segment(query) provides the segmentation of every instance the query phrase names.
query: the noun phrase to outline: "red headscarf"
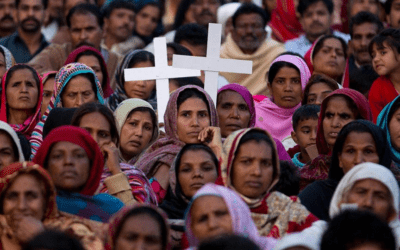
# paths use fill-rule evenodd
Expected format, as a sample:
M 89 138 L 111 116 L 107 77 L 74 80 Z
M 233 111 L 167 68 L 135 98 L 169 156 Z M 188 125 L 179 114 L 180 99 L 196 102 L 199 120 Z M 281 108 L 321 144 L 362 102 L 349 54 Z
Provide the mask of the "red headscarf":
M 34 162 L 40 165 L 43 165 L 50 152 L 51 147 L 56 143 L 63 141 L 70 142 L 79 146 L 83 148 L 91 161 L 92 165 L 91 165 L 89 177 L 80 193 L 84 195 L 94 195 L 100 183 L 101 175 L 103 171 L 104 163 L 103 156 L 97 144 L 93 139 L 89 133 L 85 130 L 81 128 L 73 126 L 62 126 L 53 130 L 47 135 L 37 153 L 33 161 Z
M 101 62 L 99 62 L 101 65 L 102 69 L 103 77 L 106 81 L 106 85 L 104 89 L 103 90 L 104 98 L 108 98 L 114 92 L 111 87 L 107 69 L 107 65 L 101 53 L 96 49 L 92 47 L 88 46 L 81 46 L 70 53 L 64 64 L 64 66 L 71 63 L 76 62 L 77 62 L 77 59 L 80 54 L 86 51 L 92 51 L 98 55 L 101 59 Z M 103 89 L 103 85 L 104 79 L 102 83 L 101 84 Z
M 296 12 L 293 0 L 278 0 L 276 9 L 272 13 L 271 19 L 270 26 L 273 32 L 272 36 L 278 41 L 283 42 L 296 38 L 303 33 L 302 25 L 301 25 L 296 16 Z

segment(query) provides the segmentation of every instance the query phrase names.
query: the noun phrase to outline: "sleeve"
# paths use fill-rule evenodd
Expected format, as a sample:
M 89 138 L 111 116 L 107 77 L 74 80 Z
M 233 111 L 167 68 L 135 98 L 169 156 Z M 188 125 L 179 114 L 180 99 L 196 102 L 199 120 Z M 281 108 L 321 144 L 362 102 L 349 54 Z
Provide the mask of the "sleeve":
M 373 121 L 375 124 L 379 115 L 379 114 L 384 107 L 385 106 L 381 104 L 383 100 L 381 96 L 381 89 L 379 88 L 383 88 L 385 87 L 380 85 L 376 80 L 372 85 L 368 96 L 369 102 L 373 117 Z
M 104 183 L 108 190 L 108 193 L 118 198 L 125 204 L 132 204 L 136 203 L 136 200 L 135 200 L 131 190 L 131 187 L 128 180 L 127 176 L 123 173 L 118 173 L 120 174 L 113 175 L 109 177 L 105 178 Z

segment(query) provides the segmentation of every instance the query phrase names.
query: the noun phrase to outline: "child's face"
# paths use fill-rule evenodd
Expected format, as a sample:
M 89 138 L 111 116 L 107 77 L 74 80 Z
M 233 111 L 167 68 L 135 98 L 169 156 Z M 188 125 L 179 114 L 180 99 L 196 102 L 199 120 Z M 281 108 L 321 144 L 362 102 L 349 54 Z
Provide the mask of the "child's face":
M 374 70 L 380 75 L 389 75 L 395 71 L 395 70 L 399 70 L 400 62 L 400 55 L 395 51 L 385 42 L 383 42 L 383 46 L 379 47 L 375 44 L 373 44 L 372 49 L 372 62 Z
M 297 127 L 293 134 L 292 135 L 293 139 L 300 147 L 303 150 L 308 147 L 316 144 L 317 127 L 318 123 L 318 119 L 315 119 L 311 118 L 309 119 L 303 120 L 299 122 Z

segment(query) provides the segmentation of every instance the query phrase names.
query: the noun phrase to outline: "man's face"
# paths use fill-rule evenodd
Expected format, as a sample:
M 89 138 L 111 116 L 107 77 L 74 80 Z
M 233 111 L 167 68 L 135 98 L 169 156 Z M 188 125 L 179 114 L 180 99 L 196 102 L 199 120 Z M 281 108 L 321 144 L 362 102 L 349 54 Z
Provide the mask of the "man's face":
M 45 15 L 45 10 L 41 0 L 21 0 L 16 10 L 16 15 L 18 24 L 24 32 L 36 32 L 40 31 L 40 29 L 44 21 Z
M 308 7 L 300 18 L 300 22 L 307 37 L 317 38 L 322 35 L 328 33 L 330 28 L 332 19 L 328 9 L 322 1 L 320 1 L 313 4 Z
M 47 10 L 50 17 L 56 19 L 61 19 L 62 17 L 63 11 L 62 13 L 63 7 L 63 0 L 50 0 L 52 1 L 48 1 L 48 6 Z
M 389 13 L 386 17 L 387 19 L 387 23 L 393 28 L 399 29 L 400 27 L 400 0 L 394 0 L 392 3 L 390 14 Z
M 106 29 L 107 33 L 110 34 L 116 38 L 121 41 L 125 41 L 127 39 L 132 35 L 134 27 L 134 21 L 135 13 L 131 10 L 122 8 L 118 8 L 113 10 L 109 18 L 105 18 L 105 24 L 107 28 Z
M 236 25 L 232 32 L 232 37 L 235 42 L 245 54 L 253 54 L 262 44 L 266 38 L 266 32 L 264 28 L 264 24 L 263 19 L 259 14 L 255 13 L 248 14 L 243 14 L 238 16 L 236 20 Z
M 13 11 L 14 11 L 16 7 L 15 4 L 15 0 L 0 0 L 0 30 L 11 30 L 15 29 L 16 25 L 16 24 L 13 17 Z
M 371 23 L 367 22 L 368 23 L 363 23 L 359 25 L 353 25 L 353 35 L 351 40 L 349 44 L 353 51 L 353 54 L 357 63 L 361 65 L 371 64 L 372 60 L 369 53 L 368 48 L 369 43 L 378 32 L 378 28 L 376 24 Z
M 85 45 L 91 46 L 99 50 L 100 48 L 100 44 L 102 37 L 102 29 L 99 25 L 96 16 L 90 13 L 85 14 L 74 14 L 71 18 L 71 22 L 70 33 L 72 40 L 73 47 L 76 48 Z
M 376 0 L 351 0 L 350 3 L 350 14 L 349 18 L 353 17 L 354 16 L 358 13 L 364 11 L 369 12 L 375 15 L 377 15 L 379 14 L 379 10 L 378 1 Z
M 190 7 L 193 13 L 194 18 L 197 24 L 201 25 L 207 28 L 209 23 L 216 23 L 217 21 L 217 11 L 220 5 L 220 4 L 219 0 L 196 0 L 192 3 Z

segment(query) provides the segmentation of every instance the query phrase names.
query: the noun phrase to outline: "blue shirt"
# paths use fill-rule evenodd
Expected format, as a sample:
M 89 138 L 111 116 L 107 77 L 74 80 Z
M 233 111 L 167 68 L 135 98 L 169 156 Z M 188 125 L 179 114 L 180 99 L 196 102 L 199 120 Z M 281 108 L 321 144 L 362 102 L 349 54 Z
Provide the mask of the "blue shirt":
M 16 32 L 9 36 L 5 37 L 0 40 L 0 45 L 2 45 L 9 49 L 10 51 L 13 55 L 15 59 L 16 63 L 25 63 L 29 62 L 32 58 L 38 54 L 45 48 L 50 44 L 46 41 L 44 36 L 42 35 L 41 39 L 41 43 L 39 48 L 34 54 L 30 54 L 30 52 L 26 44 L 19 36 L 18 31 L 16 31 Z

